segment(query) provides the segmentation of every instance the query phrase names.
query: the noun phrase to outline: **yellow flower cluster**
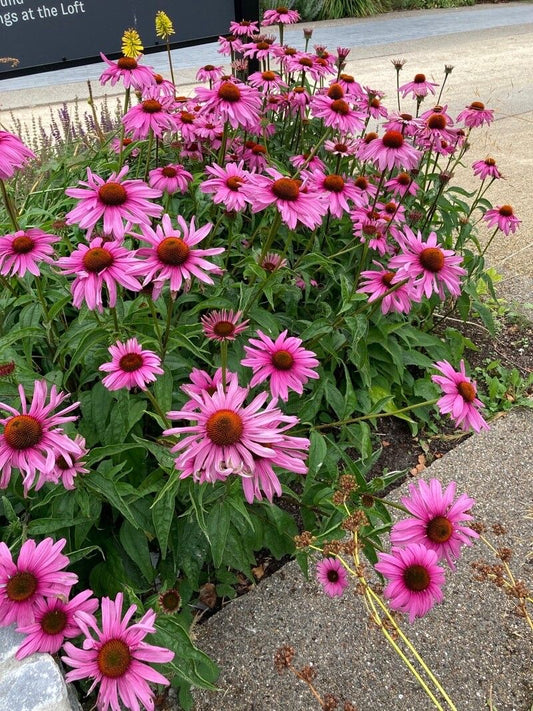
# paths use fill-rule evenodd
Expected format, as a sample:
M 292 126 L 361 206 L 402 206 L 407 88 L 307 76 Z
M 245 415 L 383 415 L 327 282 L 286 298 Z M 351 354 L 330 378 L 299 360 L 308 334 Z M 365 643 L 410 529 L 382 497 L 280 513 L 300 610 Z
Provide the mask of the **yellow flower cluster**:
M 175 33 L 171 19 L 168 16 L 164 11 L 158 11 L 155 17 L 155 21 L 156 35 L 164 40 L 168 40 L 169 37 Z
M 138 31 L 130 27 L 129 29 L 125 30 L 122 39 L 122 52 L 124 56 L 136 59 L 143 50 L 144 49 Z

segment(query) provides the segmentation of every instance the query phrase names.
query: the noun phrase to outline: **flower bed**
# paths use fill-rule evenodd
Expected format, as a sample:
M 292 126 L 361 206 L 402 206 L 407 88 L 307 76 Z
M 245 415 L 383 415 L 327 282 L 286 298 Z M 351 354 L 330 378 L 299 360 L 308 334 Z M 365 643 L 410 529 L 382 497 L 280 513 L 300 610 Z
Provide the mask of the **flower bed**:
M 346 582 L 338 542 L 349 522 L 356 541 L 352 554 L 362 553 L 388 578 L 402 563 L 404 591 L 392 582 L 384 591 L 392 607 L 419 617 L 442 597 L 442 557 L 452 566 L 461 546 L 476 535 L 464 525 L 472 499 L 436 489 L 414 491 L 406 507 L 419 521 L 393 533 L 394 553 L 380 551 L 392 520 L 380 493 L 403 473 L 391 471 L 369 481 L 366 475 L 376 460 L 370 425 L 379 417 L 400 417 L 416 433 L 422 427 L 437 431 L 440 411 L 463 430 L 484 430 L 483 401 L 462 357 L 467 341 L 457 329 L 434 333 L 434 326 L 448 309 L 456 307 L 464 318 L 474 309 L 491 328 L 490 314 L 480 299 L 478 284 L 493 292 L 474 225 L 482 219 L 498 233 L 514 233 L 520 222 L 509 204 L 492 208 L 485 193 L 501 176 L 493 157 L 478 158 L 472 165 L 480 187 L 474 194 L 453 185 L 453 170 L 467 158 L 469 132 L 492 121 L 494 113 L 475 100 L 455 118 L 440 98 L 452 69 L 446 66 L 441 86 L 420 74 L 400 85 L 403 61 L 395 61 L 399 93 L 388 106 L 380 90 L 361 86 L 343 67 L 350 50 L 299 52 L 283 45 L 283 25 L 297 19 L 295 13 L 280 7 L 266 15 L 262 25 L 279 25 L 280 39 L 260 33 L 256 22 L 234 22 L 220 45 L 232 68 L 205 66 L 198 71 L 199 86 L 191 97 L 176 96 L 175 85 L 143 64 L 141 40 L 132 29 L 124 33 L 122 58 L 108 63 L 100 81 L 125 85 L 124 110 L 114 126 L 102 125 L 94 108 L 90 131 L 67 143 L 59 140 L 39 159 L 14 134 L 0 132 L 0 183 L 5 209 L 0 240 L 2 294 L 0 463 L 5 523 L 0 564 L 0 624 L 16 623 L 28 636 L 18 652 L 59 651 L 65 638 L 86 637 L 82 647 L 67 641 L 63 656 L 70 680 L 89 679 L 100 709 L 154 707 L 150 682 L 177 686 L 183 708 L 191 708 L 190 684 L 213 686 L 216 668 L 191 642 L 187 631 L 197 608 L 209 607 L 214 582 L 219 597 L 233 597 L 239 574 L 250 577 L 256 551 L 267 547 L 276 558 L 295 553 L 306 570 L 306 547 L 328 542 L 319 572 L 329 594 L 341 594 Z M 158 12 L 155 30 L 167 43 L 174 30 L 168 16 Z M 305 533 L 301 531 L 281 500 L 295 504 Z M 420 527 L 431 527 L 433 546 L 421 543 Z M 166 678 L 144 662 L 161 662 Z M 144 615 L 130 627 L 136 608 Z M 124 596 L 131 603 L 123 619 Z

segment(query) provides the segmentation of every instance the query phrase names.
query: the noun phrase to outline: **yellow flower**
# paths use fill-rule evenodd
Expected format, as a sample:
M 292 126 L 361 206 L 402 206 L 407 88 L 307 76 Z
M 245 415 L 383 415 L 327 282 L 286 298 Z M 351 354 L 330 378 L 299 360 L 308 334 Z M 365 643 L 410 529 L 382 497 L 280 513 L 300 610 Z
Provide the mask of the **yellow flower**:
M 141 39 L 137 30 L 130 28 L 125 30 L 122 39 L 122 52 L 124 56 L 136 59 L 143 50 L 144 48 L 141 42 Z
M 158 11 L 155 17 L 155 21 L 156 35 L 161 38 L 166 40 L 175 33 L 172 22 L 168 16 L 164 11 Z

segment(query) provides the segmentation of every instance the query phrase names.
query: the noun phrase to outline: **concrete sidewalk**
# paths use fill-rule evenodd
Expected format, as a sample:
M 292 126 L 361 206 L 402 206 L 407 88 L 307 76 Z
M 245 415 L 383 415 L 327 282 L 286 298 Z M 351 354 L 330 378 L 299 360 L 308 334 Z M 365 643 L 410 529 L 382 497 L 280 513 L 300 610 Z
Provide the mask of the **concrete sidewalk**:
M 319 708 L 306 686 L 291 674 L 278 675 L 272 661 L 277 648 L 288 643 L 296 649 L 295 667 L 312 664 L 317 673 L 316 685 L 322 694 L 329 693 L 353 703 L 359 711 L 424 711 L 435 708 L 368 617 L 361 598 L 348 589 L 342 599 L 328 599 L 314 580 L 306 582 L 296 563 L 289 564 L 246 595 L 234 601 L 198 629 L 197 644 L 220 665 L 219 693 L 196 691 L 197 711 L 308 711 Z M 456 573 L 447 572 L 444 602 L 413 624 L 403 623 L 403 628 L 452 699 L 458 711 L 530 711 L 533 704 L 533 680 L 531 674 L 533 633 L 524 620 L 513 615 L 514 601 L 492 584 L 475 580 L 471 562 L 483 559 L 490 563 L 498 562 L 481 542 L 464 551 Z M 424 479 L 436 477 L 443 483 L 458 481 L 458 493 L 466 492 L 475 499 L 474 516 L 487 525 L 487 537 L 494 545 L 511 547 L 514 553 L 510 566 L 515 576 L 533 588 L 531 517 L 533 509 L 533 478 L 530 471 L 533 458 L 533 412 L 515 411 L 494 423 L 489 432 L 475 435 L 429 467 L 423 474 Z M 494 524 L 502 524 L 508 533 L 498 537 L 490 530 Z M 390 498 L 397 499 L 407 491 L 405 485 Z

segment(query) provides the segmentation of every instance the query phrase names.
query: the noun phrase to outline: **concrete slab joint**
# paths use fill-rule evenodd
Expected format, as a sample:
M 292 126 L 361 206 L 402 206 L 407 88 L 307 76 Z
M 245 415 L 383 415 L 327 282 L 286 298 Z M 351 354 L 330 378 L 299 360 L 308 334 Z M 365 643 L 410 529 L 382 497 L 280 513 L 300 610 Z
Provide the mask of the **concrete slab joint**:
M 15 654 L 24 636 L 16 632 L 14 625 L 8 627 L 0 628 L 0 711 L 72 711 L 79 707 L 71 705 L 64 679 L 58 666 L 51 655 L 40 653 L 33 654 L 20 661 L 16 659 Z

